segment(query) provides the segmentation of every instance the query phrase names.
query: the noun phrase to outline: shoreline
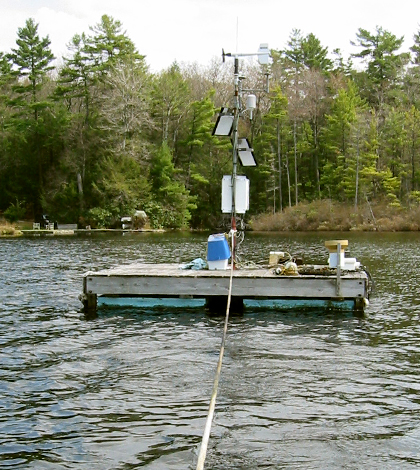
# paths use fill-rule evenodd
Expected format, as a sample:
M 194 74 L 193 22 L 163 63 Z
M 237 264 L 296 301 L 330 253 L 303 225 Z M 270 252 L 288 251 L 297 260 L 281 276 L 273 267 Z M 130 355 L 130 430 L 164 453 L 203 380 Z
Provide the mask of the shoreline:
M 260 214 L 252 218 L 249 224 L 252 230 L 274 232 L 317 232 L 321 231 L 358 232 L 413 232 L 420 231 L 420 208 L 417 204 L 410 207 L 393 206 L 382 203 L 375 204 L 366 203 L 355 208 L 347 204 L 339 203 L 329 200 L 319 200 L 308 203 L 303 202 L 297 205 L 285 208 L 282 212 Z
M 0 232 L 0 238 L 42 237 L 64 237 L 82 235 L 111 234 L 130 234 L 153 233 L 168 233 L 168 230 L 160 229 L 142 229 L 138 230 L 120 229 L 94 229 L 88 230 L 84 229 L 64 230 L 50 230 L 46 229 L 34 230 L 28 229 L 18 230 L 12 232 L 4 233 Z M 313 230 L 304 230 L 254 229 L 248 229 L 248 233 L 319 233 L 323 232 L 358 233 L 415 233 L 420 231 L 419 229 L 415 229 L 409 230 L 405 229 L 397 230 L 394 229 L 388 230 L 379 229 L 375 227 L 367 228 L 356 228 L 347 229 L 337 228 L 321 228 Z M 194 233 L 204 232 L 201 230 L 188 229 L 186 230 L 178 230 L 179 232 L 186 231 Z M 209 229 L 205 231 L 211 232 L 213 230 Z
M 0 226 L 0 238 L 12 238 L 36 236 L 74 236 L 80 234 L 84 234 L 89 235 L 89 234 L 112 233 L 118 234 L 119 233 L 163 233 L 167 230 L 161 229 L 96 229 L 73 229 L 69 230 L 51 229 L 53 230 L 45 229 L 19 229 L 12 227 L 7 227 L 7 231 Z
M 358 232 L 420 232 L 420 206 L 416 205 L 409 207 L 396 207 L 382 203 L 374 204 L 366 203 L 359 206 L 356 211 L 353 206 L 324 199 L 315 201 L 309 203 L 303 202 L 275 213 L 264 213 L 253 216 L 245 223 L 248 232 L 281 232 L 285 233 L 302 232 L 341 232 L 345 233 Z M 136 229 L 124 228 L 76 228 L 77 224 L 59 224 L 58 229 L 33 229 L 31 220 L 21 220 L 11 224 L 3 219 L 0 222 L 0 238 L 5 238 L 25 236 L 66 236 L 82 234 L 154 233 L 171 232 L 175 229 L 164 229 L 142 228 Z M 198 229 L 190 228 L 178 229 L 174 231 L 195 232 L 203 232 L 220 231 L 220 228 L 209 227 Z

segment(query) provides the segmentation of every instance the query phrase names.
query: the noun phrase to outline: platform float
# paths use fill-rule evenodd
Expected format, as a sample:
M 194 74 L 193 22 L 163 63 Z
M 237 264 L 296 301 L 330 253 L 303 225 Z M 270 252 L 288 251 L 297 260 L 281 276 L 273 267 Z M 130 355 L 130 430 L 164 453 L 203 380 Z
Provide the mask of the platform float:
M 234 90 L 232 107 L 222 107 L 213 130 L 213 135 L 231 139 L 232 145 L 232 174 L 222 176 L 221 212 L 230 218 L 230 249 L 225 250 L 225 258 L 208 257 L 208 269 L 182 269 L 176 264 L 151 264 L 137 263 L 85 274 L 83 278 L 83 292 L 80 297 L 86 312 L 96 312 L 98 298 L 119 299 L 137 299 L 146 304 L 169 306 L 177 301 L 184 305 L 200 299 L 210 308 L 224 310 L 229 290 L 230 278 L 232 274 L 232 300 L 234 309 L 239 310 L 245 305 L 258 306 L 268 302 L 288 304 L 293 307 L 299 302 L 305 306 L 330 307 L 345 310 L 363 311 L 369 295 L 370 279 L 367 273 L 354 258 L 344 258 L 348 240 L 334 240 L 326 242 L 326 247 L 330 253 L 328 266 L 297 266 L 292 257 L 284 260 L 269 260 L 268 265 L 241 270 L 236 254 L 239 244 L 243 241 L 244 231 L 236 227 L 245 227 L 244 217 L 250 206 L 250 183 L 246 175 L 238 175 L 238 163 L 243 167 L 255 167 L 257 163 L 252 146 L 246 137 L 239 137 L 239 118 L 247 114 L 252 121 L 258 98 L 251 91 L 265 93 L 269 92 L 269 70 L 265 71 L 265 86 L 263 90 L 243 90 L 242 83 L 245 77 L 239 72 L 239 58 L 257 54 L 260 63 L 265 68 L 269 63 L 269 49 L 267 44 L 261 44 L 258 54 L 223 53 L 223 61 L 227 57 L 234 58 Z M 209 245 L 224 238 L 218 235 L 209 240 L 208 254 L 213 251 Z M 234 269 L 228 267 L 229 260 Z
M 224 301 L 228 294 L 230 270 L 184 270 L 177 264 L 153 264 L 135 263 L 129 265 L 83 274 L 83 292 L 80 297 L 86 313 L 93 313 L 97 310 L 98 299 L 105 298 L 116 300 L 128 299 L 141 301 L 145 305 L 158 305 L 177 306 L 199 305 L 198 299 L 211 308 L 217 308 L 219 301 L 223 311 Z M 308 307 L 330 307 L 335 309 L 363 311 L 369 294 L 369 277 L 364 270 L 342 272 L 338 278 L 336 271 L 326 266 L 300 266 L 297 275 L 276 274 L 276 268 L 268 267 L 235 270 L 233 274 L 232 298 L 235 309 L 240 310 L 242 306 L 261 307 L 268 304 L 290 306 L 301 304 Z

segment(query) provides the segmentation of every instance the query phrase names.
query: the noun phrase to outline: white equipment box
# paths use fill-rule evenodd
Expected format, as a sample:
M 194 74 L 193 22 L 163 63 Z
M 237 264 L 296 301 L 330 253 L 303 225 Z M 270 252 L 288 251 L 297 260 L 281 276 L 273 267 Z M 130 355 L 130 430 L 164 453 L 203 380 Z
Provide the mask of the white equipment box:
M 236 176 L 235 206 L 236 213 L 240 214 L 244 214 L 249 208 L 249 179 L 245 176 Z M 232 175 L 224 175 L 222 181 L 222 213 L 232 213 Z

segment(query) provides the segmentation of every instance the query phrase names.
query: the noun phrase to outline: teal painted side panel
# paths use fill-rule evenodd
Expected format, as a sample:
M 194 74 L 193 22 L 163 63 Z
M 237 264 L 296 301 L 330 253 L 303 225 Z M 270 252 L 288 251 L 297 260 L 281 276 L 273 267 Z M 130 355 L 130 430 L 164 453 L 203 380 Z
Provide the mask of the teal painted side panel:
M 128 307 L 148 308 L 159 307 L 183 308 L 205 307 L 205 299 L 203 298 L 192 299 L 174 298 L 158 298 L 136 297 L 98 297 L 98 307 L 103 306 Z
M 315 299 L 286 299 L 288 300 L 280 299 L 263 300 L 253 299 L 244 299 L 244 307 L 251 309 L 259 309 L 257 308 L 270 309 L 286 310 L 293 309 L 331 309 L 343 311 L 350 311 L 354 309 L 356 303 L 352 300 L 336 301 L 331 300 Z
M 332 309 L 342 311 L 350 311 L 354 309 L 355 305 L 353 300 L 336 301 L 332 300 L 314 299 L 266 299 L 262 300 L 256 299 L 244 299 L 243 302 L 245 309 L 274 309 L 279 310 L 302 309 Z M 203 308 L 206 304 L 206 299 L 202 298 L 159 298 L 137 297 L 100 297 L 98 299 L 98 307 L 102 306 L 125 307 L 152 308 L 162 307 L 175 308 Z

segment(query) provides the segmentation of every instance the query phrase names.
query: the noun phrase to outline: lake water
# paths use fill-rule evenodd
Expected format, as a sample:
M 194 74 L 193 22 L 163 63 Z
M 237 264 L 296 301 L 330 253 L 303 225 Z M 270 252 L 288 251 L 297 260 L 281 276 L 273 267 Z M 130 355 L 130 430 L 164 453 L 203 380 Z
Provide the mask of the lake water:
M 204 428 L 222 336 L 223 318 L 210 317 L 204 310 L 102 309 L 95 320 L 85 319 L 78 299 L 84 272 L 137 261 L 185 262 L 205 255 L 207 235 L 178 234 L 135 234 L 109 236 L 0 239 L 0 468 L 5 469 L 119 469 L 194 469 Z M 267 262 L 269 251 L 287 251 L 296 256 L 303 255 L 307 263 L 326 263 L 325 239 L 348 238 L 351 255 L 368 267 L 376 285 L 364 318 L 342 313 L 291 311 L 246 311 L 242 317 L 231 317 L 216 408 L 205 469 L 412 469 L 420 467 L 420 288 L 418 283 L 420 234 L 392 234 L 248 234 L 241 248 L 244 260 Z

